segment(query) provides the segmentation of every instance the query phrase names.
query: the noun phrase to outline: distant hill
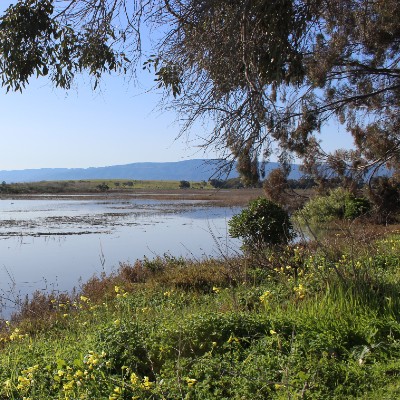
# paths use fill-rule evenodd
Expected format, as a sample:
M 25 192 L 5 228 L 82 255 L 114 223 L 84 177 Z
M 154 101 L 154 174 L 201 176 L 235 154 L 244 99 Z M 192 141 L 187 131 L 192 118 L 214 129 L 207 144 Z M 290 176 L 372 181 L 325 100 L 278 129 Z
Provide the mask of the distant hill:
M 212 177 L 224 179 L 228 177 L 225 173 L 218 177 L 218 172 L 223 164 L 223 160 L 213 160 L 195 159 L 176 162 L 147 162 L 101 167 L 79 168 L 45 168 L 41 169 L 7 170 L 0 171 L 0 182 L 4 181 L 8 183 L 66 180 L 107 179 L 157 180 L 171 180 L 206 181 Z M 297 179 L 302 175 L 299 171 L 298 165 L 293 165 L 290 179 Z M 278 163 L 269 163 L 266 167 L 266 173 L 278 166 Z M 229 178 L 239 177 L 237 171 L 234 168 L 229 174 Z

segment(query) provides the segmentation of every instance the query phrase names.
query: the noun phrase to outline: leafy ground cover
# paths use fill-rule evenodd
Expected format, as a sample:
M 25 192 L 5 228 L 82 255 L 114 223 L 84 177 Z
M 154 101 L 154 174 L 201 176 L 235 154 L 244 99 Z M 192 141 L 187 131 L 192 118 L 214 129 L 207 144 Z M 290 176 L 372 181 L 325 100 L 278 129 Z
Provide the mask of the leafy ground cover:
M 179 259 L 169 256 L 138 261 L 133 265 L 122 264 L 117 274 L 95 277 L 83 285 L 79 293 L 66 295 L 36 293 L 33 299 L 23 305 L 20 314 L 2 323 L 0 361 L 0 399 L 332 399 L 392 399 L 400 397 L 400 269 L 400 234 L 391 234 L 356 247 L 348 245 L 349 241 L 335 242 L 333 247 L 300 244 L 270 249 L 261 255 L 219 260 L 209 259 L 198 261 Z

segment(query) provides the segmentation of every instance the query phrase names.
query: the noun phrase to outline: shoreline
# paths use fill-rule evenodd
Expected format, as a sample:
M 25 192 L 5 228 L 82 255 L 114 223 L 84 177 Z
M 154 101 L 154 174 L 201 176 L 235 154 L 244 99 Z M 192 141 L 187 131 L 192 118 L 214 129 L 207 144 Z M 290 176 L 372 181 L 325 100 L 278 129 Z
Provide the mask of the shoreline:
M 11 194 L 2 194 L 0 200 L 47 200 L 51 199 L 60 200 L 106 200 L 143 199 L 166 200 L 199 200 L 209 202 L 216 206 L 245 206 L 249 201 L 261 197 L 264 193 L 262 188 L 252 188 L 250 189 L 135 189 L 128 192 L 114 190 L 104 193 L 95 192 L 41 193 Z

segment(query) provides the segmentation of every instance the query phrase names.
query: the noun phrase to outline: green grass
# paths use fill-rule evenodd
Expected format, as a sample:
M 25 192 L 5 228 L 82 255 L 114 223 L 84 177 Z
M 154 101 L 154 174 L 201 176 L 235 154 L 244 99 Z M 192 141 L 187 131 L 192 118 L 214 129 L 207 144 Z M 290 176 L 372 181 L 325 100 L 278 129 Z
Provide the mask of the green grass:
M 129 192 L 133 190 L 172 190 L 179 189 L 180 181 L 142 180 L 110 179 L 112 180 L 83 180 L 51 181 L 46 181 L 27 183 L 21 183 L 7 184 L 0 187 L 1 192 L 14 194 L 23 193 L 71 193 L 100 192 L 98 186 L 103 184 L 107 185 L 110 191 L 116 191 Z M 212 189 L 212 186 L 204 182 L 190 182 L 192 189 Z
M 36 295 L 33 301 L 25 304 L 20 317 L 2 327 L 0 365 L 0 399 L 278 399 L 398 399 L 400 392 L 400 275 L 400 236 L 389 236 L 354 254 L 344 249 L 337 258 L 318 248 L 294 247 L 268 253 L 264 257 L 193 261 L 169 257 L 138 261 L 133 265 L 122 265 L 118 274 L 90 279 L 76 297 Z

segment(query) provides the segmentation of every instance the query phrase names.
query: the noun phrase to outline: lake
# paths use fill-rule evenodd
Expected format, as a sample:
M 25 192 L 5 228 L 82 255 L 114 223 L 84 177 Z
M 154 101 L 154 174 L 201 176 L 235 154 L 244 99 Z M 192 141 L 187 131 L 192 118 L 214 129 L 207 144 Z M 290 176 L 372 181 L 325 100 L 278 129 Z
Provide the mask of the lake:
M 13 306 L 13 302 L 38 289 L 48 291 L 69 291 L 95 274 L 103 272 L 109 273 L 118 268 L 120 262 L 133 262 L 146 256 L 151 258 L 168 254 L 193 258 L 216 257 L 239 251 L 239 242 L 228 237 L 227 222 L 234 214 L 240 212 L 240 208 L 219 207 L 200 201 L 128 199 L 118 199 L 102 200 L 75 198 L 70 199 L 10 200 L 0 200 L 0 294 L 3 305 L 3 315 L 9 314 Z

